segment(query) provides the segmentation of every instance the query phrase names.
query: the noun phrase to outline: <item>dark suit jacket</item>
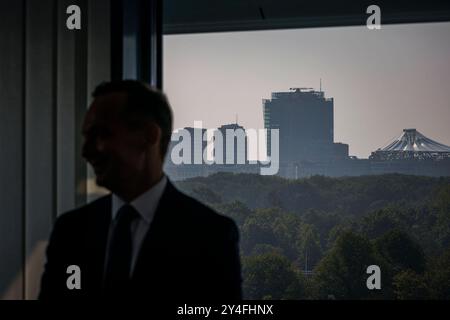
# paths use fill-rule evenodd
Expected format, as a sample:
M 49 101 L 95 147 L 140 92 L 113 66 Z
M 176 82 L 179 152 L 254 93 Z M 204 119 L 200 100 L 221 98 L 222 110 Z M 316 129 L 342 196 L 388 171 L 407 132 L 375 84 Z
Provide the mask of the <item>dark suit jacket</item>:
M 220 301 L 241 299 L 241 275 L 238 244 L 238 231 L 234 221 L 217 213 L 195 200 L 180 192 L 168 181 L 148 232 L 141 248 L 131 281 L 131 290 L 123 297 L 134 299 L 167 300 L 184 302 L 195 301 Z M 41 283 L 40 299 L 100 298 L 108 230 L 111 218 L 111 195 L 101 198 L 76 210 L 63 214 L 56 220 L 47 249 L 47 261 Z M 69 290 L 66 285 L 67 278 L 71 275 L 66 273 L 68 265 L 78 265 L 81 270 L 81 289 Z

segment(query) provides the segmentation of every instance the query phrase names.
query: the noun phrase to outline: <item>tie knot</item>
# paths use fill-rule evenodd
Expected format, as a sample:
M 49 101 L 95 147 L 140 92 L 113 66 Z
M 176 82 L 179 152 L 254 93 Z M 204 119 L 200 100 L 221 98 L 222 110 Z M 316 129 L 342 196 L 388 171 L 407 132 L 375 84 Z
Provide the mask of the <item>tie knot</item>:
M 128 204 L 124 204 L 119 210 L 117 214 L 117 220 L 116 220 L 118 224 L 129 223 L 133 220 L 139 216 L 139 214 L 136 209 L 132 206 Z

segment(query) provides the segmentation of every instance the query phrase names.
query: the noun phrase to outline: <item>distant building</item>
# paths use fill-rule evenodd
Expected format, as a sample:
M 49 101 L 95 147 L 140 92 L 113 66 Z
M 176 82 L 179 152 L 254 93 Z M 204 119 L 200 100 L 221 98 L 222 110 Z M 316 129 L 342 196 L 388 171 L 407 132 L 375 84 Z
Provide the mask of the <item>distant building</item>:
M 245 130 L 244 128 L 236 123 L 237 124 L 229 124 L 223 125 L 217 129 L 221 132 L 223 139 L 222 144 L 222 148 L 221 163 L 226 164 L 246 164 L 247 162 L 248 143 Z M 214 146 L 216 151 L 220 146 L 215 143 Z M 229 158 L 227 162 L 227 153 Z M 217 152 L 214 156 L 218 156 Z
M 377 160 L 404 160 L 415 159 L 420 160 L 429 159 L 440 160 L 450 158 L 450 147 L 426 137 L 415 129 L 404 129 L 400 136 L 386 146 L 377 150 L 371 154 L 370 159 Z
M 273 92 L 271 99 L 263 99 L 264 124 L 266 129 L 279 129 L 280 147 L 280 161 L 286 162 L 290 163 L 303 160 L 319 160 L 332 157 L 333 147 L 333 98 L 326 99 L 323 92 L 314 91 L 308 88 L 292 88 L 290 92 Z M 267 148 L 270 154 L 270 143 L 268 143 Z
M 181 157 L 185 156 L 187 159 L 187 163 L 181 164 L 174 164 L 172 160 L 172 154 L 174 146 L 183 141 L 184 137 L 179 141 L 170 141 L 164 167 L 165 172 L 174 180 L 181 180 L 198 176 L 206 176 L 207 172 L 204 164 L 195 164 L 196 160 L 203 159 L 203 150 L 207 147 L 207 142 L 203 140 L 203 136 L 207 130 L 203 128 L 184 127 L 183 129 L 189 132 L 190 140 L 186 142 L 190 145 L 189 155 L 184 155 L 185 150 L 181 149 L 179 156 Z M 196 139 L 200 142 L 196 149 L 195 143 Z
M 290 173 L 289 177 L 295 178 L 302 177 L 307 177 L 313 175 L 322 175 L 335 177 L 344 176 L 350 176 L 371 175 L 395 173 L 411 175 L 434 176 L 450 176 L 450 147 L 426 137 L 415 129 L 404 129 L 402 134 L 393 141 L 384 147 L 374 151 L 368 159 L 357 159 L 356 157 L 344 158 L 337 158 L 333 161 L 324 162 L 316 161 L 304 161 L 296 166 L 296 171 Z
M 450 147 L 426 137 L 415 129 L 404 129 L 401 135 L 386 146 L 374 151 L 367 160 L 349 156 L 349 144 L 334 142 L 333 124 L 334 102 L 333 98 L 325 98 L 324 93 L 307 88 L 292 88 L 290 92 L 274 92 L 270 99 L 263 100 L 264 125 L 268 135 L 267 144 L 268 156 L 271 154 L 270 129 L 279 129 L 279 158 L 280 162 L 278 175 L 287 178 L 294 179 L 316 175 L 336 177 L 394 173 L 430 176 L 450 176 Z M 236 123 L 223 125 L 217 129 L 221 134 L 222 142 L 214 141 L 216 164 L 195 164 L 195 153 L 205 151 L 207 144 L 206 140 L 201 142 L 201 151 L 195 150 L 194 137 L 203 136 L 206 129 L 192 128 L 185 128 L 191 135 L 191 144 L 190 164 L 175 165 L 170 158 L 174 145 L 178 142 L 171 142 L 164 169 L 174 181 L 193 177 L 204 176 L 219 172 L 246 173 L 259 173 L 260 165 L 248 162 L 248 140 L 244 128 Z M 198 159 L 203 154 L 196 154 Z M 238 149 L 238 145 L 244 146 Z M 230 155 L 227 162 L 227 154 Z
M 398 173 L 414 175 L 435 176 L 450 176 L 450 147 L 435 141 L 425 136 L 415 129 L 404 129 L 401 135 L 389 144 L 373 152 L 369 158 L 370 164 L 370 174 Z
M 325 98 L 323 91 L 315 91 L 310 88 L 291 88 L 291 92 L 273 92 L 270 99 L 263 99 L 264 126 L 268 131 L 267 149 L 269 156 L 271 152 L 270 139 L 270 129 L 279 129 L 280 175 L 287 177 L 297 177 L 303 162 L 325 163 L 338 159 L 348 159 L 348 145 L 340 143 L 334 143 L 334 98 Z
M 259 173 L 259 165 L 255 164 L 250 164 L 248 160 L 248 142 L 244 128 L 236 123 L 223 125 L 216 130 L 221 133 L 222 141 L 218 141 L 214 140 L 214 150 L 215 164 L 209 164 L 205 163 L 199 164 L 194 164 L 195 157 L 199 158 L 207 148 L 207 141 L 202 141 L 201 146 L 201 150 L 195 150 L 194 136 L 205 135 L 206 129 L 194 128 L 189 127 L 183 128 L 190 133 L 191 140 L 189 144 L 191 148 L 190 159 L 190 163 L 186 164 L 174 164 L 171 158 L 174 146 L 183 141 L 171 141 L 169 145 L 167 156 L 165 162 L 164 169 L 171 179 L 176 180 L 183 180 L 189 178 L 201 176 L 207 176 L 219 172 L 244 173 Z M 184 156 L 182 151 L 179 156 Z M 229 159 L 226 158 L 229 153 Z

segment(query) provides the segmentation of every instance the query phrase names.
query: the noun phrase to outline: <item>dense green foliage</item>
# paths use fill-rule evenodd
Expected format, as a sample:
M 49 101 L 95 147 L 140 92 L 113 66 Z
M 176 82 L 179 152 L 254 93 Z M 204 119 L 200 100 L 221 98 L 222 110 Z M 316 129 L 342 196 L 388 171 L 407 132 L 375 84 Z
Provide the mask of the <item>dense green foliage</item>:
M 243 174 L 220 173 L 206 178 L 194 178 L 176 183 L 179 188 L 222 213 L 234 218 L 240 230 L 240 241 L 244 282 L 243 286 L 245 298 L 252 299 L 450 299 L 450 178 L 436 178 L 415 176 L 391 175 L 333 178 L 318 176 L 296 180 L 288 180 L 277 177 Z M 380 265 L 382 276 L 382 290 L 368 290 L 366 286 L 368 265 Z

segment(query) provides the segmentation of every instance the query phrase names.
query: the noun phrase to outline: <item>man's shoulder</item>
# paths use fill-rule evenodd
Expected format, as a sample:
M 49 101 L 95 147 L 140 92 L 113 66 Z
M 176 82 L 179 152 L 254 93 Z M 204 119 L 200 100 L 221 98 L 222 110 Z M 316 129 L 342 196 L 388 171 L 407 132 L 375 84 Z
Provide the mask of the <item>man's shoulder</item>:
M 111 195 L 107 195 L 99 198 L 93 201 L 69 211 L 67 211 L 58 216 L 56 220 L 56 224 L 60 225 L 64 225 L 68 224 L 72 225 L 76 224 L 85 223 L 89 220 L 95 219 L 101 215 L 107 214 L 108 210 L 110 210 L 111 200 Z

